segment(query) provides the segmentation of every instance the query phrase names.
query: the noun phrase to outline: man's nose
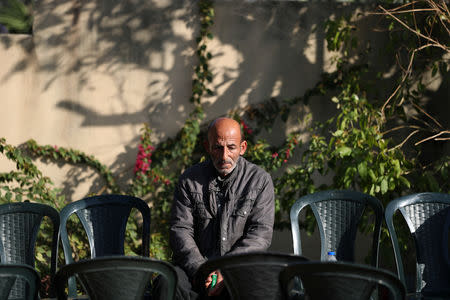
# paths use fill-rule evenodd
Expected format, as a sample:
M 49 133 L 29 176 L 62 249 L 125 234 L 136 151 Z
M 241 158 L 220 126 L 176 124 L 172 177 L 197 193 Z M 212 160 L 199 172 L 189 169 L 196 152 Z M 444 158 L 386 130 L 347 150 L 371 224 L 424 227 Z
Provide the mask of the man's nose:
M 226 147 L 224 147 L 221 154 L 222 159 L 225 160 L 228 156 L 228 151 Z

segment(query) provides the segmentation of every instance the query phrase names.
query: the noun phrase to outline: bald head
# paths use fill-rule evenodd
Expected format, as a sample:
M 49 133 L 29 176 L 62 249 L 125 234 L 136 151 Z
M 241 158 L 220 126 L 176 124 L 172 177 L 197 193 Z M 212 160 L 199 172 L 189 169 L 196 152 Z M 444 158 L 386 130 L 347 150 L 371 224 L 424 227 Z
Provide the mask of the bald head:
M 209 141 L 211 135 L 213 135 L 217 134 L 222 135 L 227 132 L 230 134 L 239 134 L 239 138 L 240 142 L 242 139 L 242 135 L 241 128 L 238 122 L 233 119 L 224 117 L 223 117 L 215 119 L 213 122 L 212 121 L 208 128 L 208 139 Z
M 211 123 L 208 129 L 208 137 L 206 147 L 214 165 L 220 176 L 224 177 L 225 176 L 232 172 L 235 167 L 240 155 L 242 155 L 246 152 L 247 142 L 242 140 L 241 128 L 238 122 L 230 118 L 223 117 L 215 120 Z

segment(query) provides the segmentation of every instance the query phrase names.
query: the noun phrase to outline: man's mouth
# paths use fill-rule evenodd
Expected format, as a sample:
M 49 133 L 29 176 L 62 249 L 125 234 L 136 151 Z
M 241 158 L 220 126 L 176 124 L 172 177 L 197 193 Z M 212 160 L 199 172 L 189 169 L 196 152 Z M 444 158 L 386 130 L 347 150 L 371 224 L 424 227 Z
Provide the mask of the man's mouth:
M 227 168 L 227 166 L 231 166 L 232 164 L 231 162 L 225 161 L 220 161 L 219 163 L 218 161 L 218 166 L 222 167 L 223 168 Z

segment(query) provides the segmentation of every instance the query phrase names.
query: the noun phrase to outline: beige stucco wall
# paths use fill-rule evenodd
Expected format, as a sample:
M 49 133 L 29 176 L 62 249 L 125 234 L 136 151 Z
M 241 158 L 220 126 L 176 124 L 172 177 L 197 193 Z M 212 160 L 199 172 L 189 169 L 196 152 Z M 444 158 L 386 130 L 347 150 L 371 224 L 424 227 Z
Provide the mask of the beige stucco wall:
M 189 101 L 193 69 L 196 59 L 194 51 L 198 17 L 196 1 L 126 1 L 116 2 L 94 1 L 89 2 L 44 0 L 36 2 L 33 35 L 0 35 L 0 91 L 2 107 L 0 114 L 0 136 L 5 137 L 10 144 L 18 145 L 33 137 L 38 143 L 74 148 L 93 155 L 126 179 L 131 173 L 135 157 L 139 131 L 145 121 L 152 127 L 155 142 L 174 135 L 183 124 L 192 107 Z M 216 37 L 207 45 L 214 56 L 210 63 L 215 77 L 211 87 L 217 94 L 205 99 L 206 120 L 272 97 L 286 98 L 300 95 L 318 80 L 321 72 L 327 68 L 327 54 L 324 46 L 323 31 L 313 29 L 332 13 L 332 7 L 325 4 L 266 2 L 217 1 L 215 5 L 216 15 L 213 31 Z M 58 166 L 46 163 L 40 165 L 56 184 L 66 189 L 68 199 L 77 199 L 96 189 L 91 186 L 96 175 L 68 166 Z M 317 99 L 308 106 L 298 108 L 301 113 L 312 112 L 318 117 L 325 118 L 334 112 L 327 99 Z M 276 133 L 266 135 L 275 142 L 283 141 L 287 128 L 283 127 Z M 0 168 L 8 170 L 9 166 L 2 158 Z M 290 125 L 296 125 L 296 115 Z

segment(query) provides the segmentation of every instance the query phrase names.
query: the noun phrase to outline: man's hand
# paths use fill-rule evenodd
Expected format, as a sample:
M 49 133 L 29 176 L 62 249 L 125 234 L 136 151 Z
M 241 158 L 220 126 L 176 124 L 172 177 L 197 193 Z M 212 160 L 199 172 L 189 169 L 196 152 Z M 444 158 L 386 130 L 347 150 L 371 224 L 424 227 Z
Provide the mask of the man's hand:
M 208 296 L 216 296 L 220 294 L 224 286 L 224 283 L 223 278 L 220 272 L 220 271 L 217 270 L 211 273 L 210 273 L 205 282 L 205 287 L 208 291 Z M 217 275 L 217 279 L 216 284 L 215 286 L 211 288 L 212 279 L 212 275 L 215 275 L 213 274 Z

